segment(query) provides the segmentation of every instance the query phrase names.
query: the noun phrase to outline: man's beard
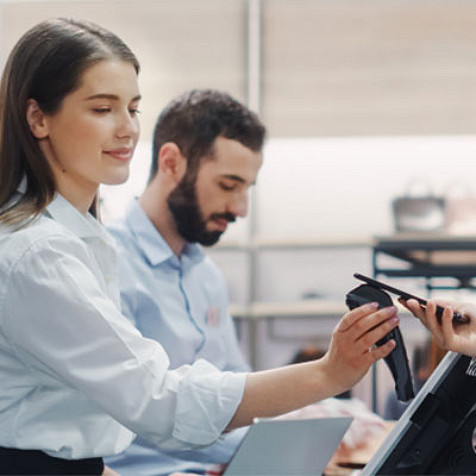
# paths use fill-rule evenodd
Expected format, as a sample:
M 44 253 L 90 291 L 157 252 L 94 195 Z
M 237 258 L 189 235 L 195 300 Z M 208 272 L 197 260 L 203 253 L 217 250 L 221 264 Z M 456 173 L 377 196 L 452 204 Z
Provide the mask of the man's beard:
M 181 237 L 188 242 L 193 243 L 197 242 L 205 246 L 211 246 L 218 242 L 223 232 L 224 231 L 208 231 L 206 228 L 206 222 L 201 212 L 198 202 L 196 194 L 195 184 L 183 179 L 171 193 L 168 198 L 168 205 L 174 219 L 177 230 Z M 210 215 L 210 219 L 224 219 L 230 222 L 234 222 L 237 218 L 231 213 L 225 212 L 223 213 L 214 213 Z

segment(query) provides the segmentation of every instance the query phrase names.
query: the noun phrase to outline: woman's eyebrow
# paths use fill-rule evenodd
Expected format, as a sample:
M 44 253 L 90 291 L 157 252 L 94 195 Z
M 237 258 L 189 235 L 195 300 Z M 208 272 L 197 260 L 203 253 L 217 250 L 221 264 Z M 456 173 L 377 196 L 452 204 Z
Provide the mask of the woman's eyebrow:
M 120 99 L 118 95 L 106 93 L 98 93 L 100 94 L 95 94 L 90 96 L 86 98 L 86 100 L 105 99 L 114 100 L 118 100 Z M 138 95 L 131 99 L 133 100 L 130 101 L 138 101 L 141 99 L 141 95 Z

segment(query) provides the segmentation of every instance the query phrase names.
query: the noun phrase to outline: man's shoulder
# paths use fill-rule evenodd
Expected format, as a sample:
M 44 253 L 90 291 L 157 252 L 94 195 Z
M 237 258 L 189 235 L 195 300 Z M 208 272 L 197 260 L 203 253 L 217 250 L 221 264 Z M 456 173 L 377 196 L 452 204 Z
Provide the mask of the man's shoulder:
M 118 245 L 129 248 L 131 246 L 136 242 L 132 231 L 127 224 L 126 220 L 122 219 L 119 219 L 105 225 L 107 230 L 113 237 Z
M 130 234 L 130 230 L 124 218 L 120 218 L 108 223 L 105 225 L 107 229 L 110 233 L 114 235 L 118 234 L 119 235 Z
M 203 258 L 195 263 L 195 272 L 199 273 L 205 282 L 208 275 L 208 278 L 213 278 L 220 281 L 225 282 L 225 277 L 223 271 L 217 263 L 210 256 L 203 252 Z

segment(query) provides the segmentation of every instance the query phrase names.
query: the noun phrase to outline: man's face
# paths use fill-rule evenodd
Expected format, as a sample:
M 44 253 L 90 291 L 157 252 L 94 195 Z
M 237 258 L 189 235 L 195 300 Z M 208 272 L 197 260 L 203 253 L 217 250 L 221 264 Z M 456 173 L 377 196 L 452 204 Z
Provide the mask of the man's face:
M 226 229 L 229 222 L 235 221 L 236 217 L 245 217 L 248 210 L 248 199 L 249 187 L 255 183 L 258 171 L 262 163 L 262 157 L 260 152 L 254 152 L 237 141 L 219 136 L 215 141 L 213 158 L 204 160 L 200 165 L 195 182 L 191 182 L 186 172 L 181 181 L 168 197 L 169 208 L 175 221 L 178 233 L 188 242 L 197 242 L 208 247 L 215 244 Z

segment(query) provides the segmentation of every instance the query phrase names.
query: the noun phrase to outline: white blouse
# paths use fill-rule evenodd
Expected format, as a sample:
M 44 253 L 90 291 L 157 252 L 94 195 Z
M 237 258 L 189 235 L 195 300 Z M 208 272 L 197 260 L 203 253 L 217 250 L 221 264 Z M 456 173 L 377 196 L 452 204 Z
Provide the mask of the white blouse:
M 24 449 L 37 449 L 58 457 L 75 459 L 115 454 L 125 449 L 136 433 L 165 449 L 195 448 L 213 443 L 219 436 L 234 414 L 242 398 L 246 374 L 221 372 L 204 360 L 173 370 L 169 370 L 169 360 L 163 349 L 156 341 L 144 338 L 139 332 L 120 312 L 114 243 L 104 228 L 90 215 L 84 216 L 61 196 L 57 196 L 38 220 L 18 231 L 0 228 L 0 446 Z

